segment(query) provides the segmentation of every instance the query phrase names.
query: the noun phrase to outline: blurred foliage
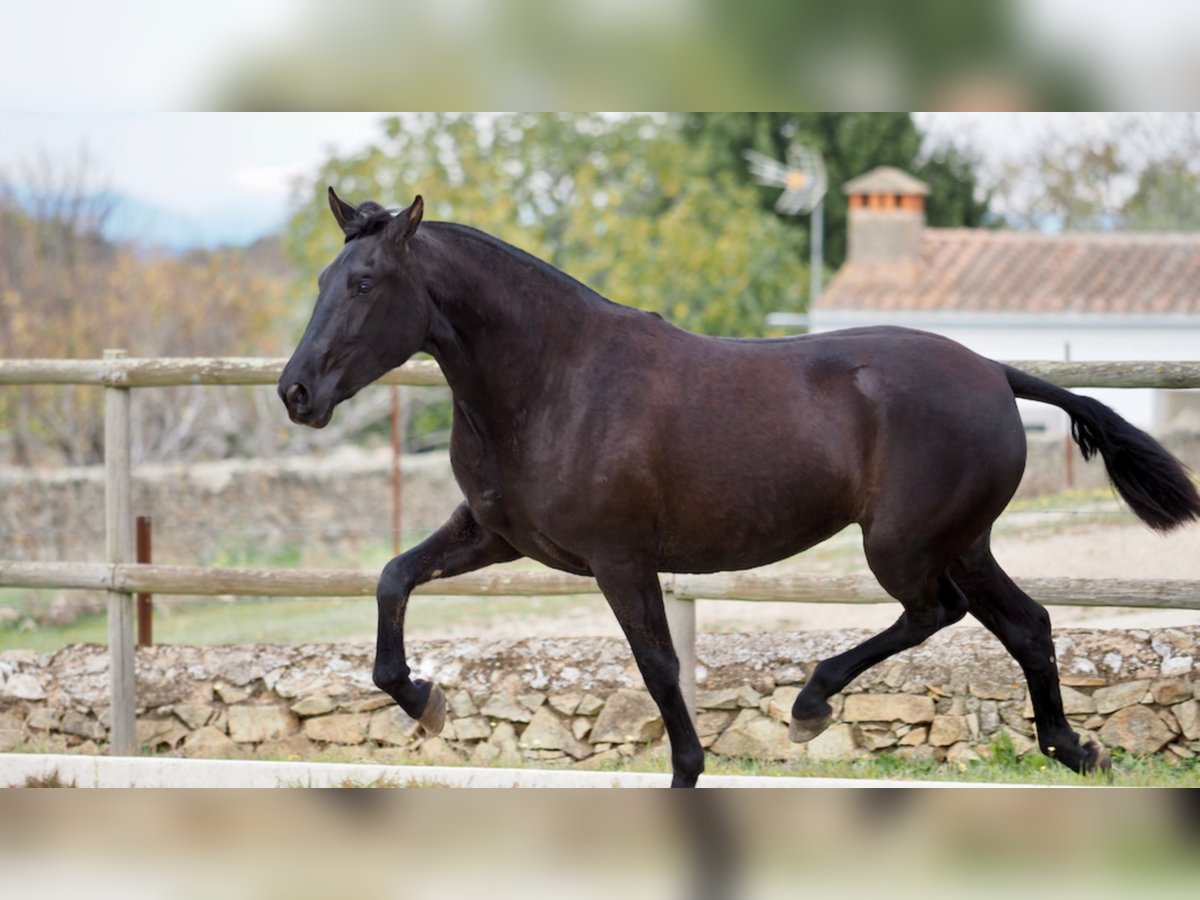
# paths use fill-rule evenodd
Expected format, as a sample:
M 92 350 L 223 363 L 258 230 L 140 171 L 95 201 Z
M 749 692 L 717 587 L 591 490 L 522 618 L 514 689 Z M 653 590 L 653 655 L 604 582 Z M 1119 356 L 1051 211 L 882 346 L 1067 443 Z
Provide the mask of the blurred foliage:
M 1137 231 L 1200 231 L 1200 178 L 1195 158 L 1168 158 L 1139 174 L 1135 192 L 1123 206 L 1124 219 L 1128 227 Z
M 799 307 L 807 276 L 798 233 L 760 206 L 758 194 L 739 174 L 715 163 L 712 149 L 683 141 L 674 118 L 666 116 L 607 117 L 595 114 L 514 114 L 494 116 L 425 114 L 388 119 L 379 140 L 358 155 L 327 160 L 301 200 L 287 230 L 287 247 L 310 278 L 338 252 L 342 236 L 329 214 L 324 192 L 328 184 L 353 203 L 373 199 L 392 207 L 406 206 L 417 192 L 425 197 L 428 218 L 451 220 L 479 228 L 548 261 L 613 300 L 656 312 L 686 328 L 707 334 L 760 335 L 768 310 Z
M 922 154 L 923 137 L 909 113 L 766 112 L 689 113 L 683 131 L 693 145 L 706 150 L 713 166 L 749 184 L 750 178 L 742 153 L 751 149 L 780 160 L 785 159 L 788 147 L 797 141 L 821 152 L 829 183 L 824 212 L 824 260 L 827 267 L 836 268 L 845 260 L 848 202 L 840 185 L 880 165 L 893 165 L 913 174 L 931 186 L 926 206 L 927 224 L 938 227 L 976 227 L 983 224 L 988 205 L 976 178 L 976 160 L 958 147 L 948 146 L 927 157 Z M 771 211 L 780 191 L 776 188 L 757 187 L 760 208 Z M 807 255 L 809 217 L 782 217 L 789 225 L 804 232 L 804 251 Z
M 1071 28 L 1049 45 L 1043 34 L 1046 16 L 1033 14 L 1029 3 L 993 2 L 850 0 L 832 4 L 808 0 L 760 0 L 750 3 L 721 0 L 673 0 L 667 3 L 607 2 L 565 3 L 554 0 L 506 0 L 433 4 L 416 0 L 354 0 L 344 3 L 303 0 L 289 7 L 286 17 L 266 40 L 230 54 L 206 101 L 215 107 L 242 109 L 612 108 L 730 108 L 749 107 L 1016 109 L 1097 106 L 1096 75 L 1107 75 L 1123 61 L 1106 40 L 1086 47 L 1089 29 Z M 1189 71 L 1176 50 L 1173 80 L 1187 82 Z
M 1011 227 L 1040 229 L 1054 231 L 1082 231 L 1112 229 L 1119 223 L 1121 182 L 1128 176 L 1122 159 L 1120 139 L 1114 134 L 1097 138 L 1050 135 L 1031 147 L 1027 155 L 1009 161 L 999 178 L 999 191 L 1005 197 L 1006 221 Z

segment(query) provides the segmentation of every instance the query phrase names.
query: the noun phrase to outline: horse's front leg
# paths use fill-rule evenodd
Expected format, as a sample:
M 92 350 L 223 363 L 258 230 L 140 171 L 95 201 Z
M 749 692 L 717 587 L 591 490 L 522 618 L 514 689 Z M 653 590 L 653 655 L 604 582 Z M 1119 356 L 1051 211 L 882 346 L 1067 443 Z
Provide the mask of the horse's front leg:
M 377 588 L 378 617 L 377 646 L 373 674 L 375 684 L 395 699 L 397 703 L 429 733 L 439 734 L 445 724 L 446 697 L 438 686 L 428 681 L 410 679 L 411 670 L 406 661 L 403 637 L 404 619 L 409 596 L 416 586 L 434 579 L 466 573 L 494 563 L 512 560 L 520 556 L 507 542 L 480 524 L 467 504 L 462 503 L 447 522 L 422 543 L 390 561 L 383 570 Z
M 680 665 L 670 633 L 657 573 L 651 566 L 634 564 L 602 565 L 592 561 L 594 574 L 628 641 L 649 693 L 659 707 L 670 743 L 673 774 L 672 787 L 694 787 L 704 768 L 704 753 L 682 694 L 679 681 Z

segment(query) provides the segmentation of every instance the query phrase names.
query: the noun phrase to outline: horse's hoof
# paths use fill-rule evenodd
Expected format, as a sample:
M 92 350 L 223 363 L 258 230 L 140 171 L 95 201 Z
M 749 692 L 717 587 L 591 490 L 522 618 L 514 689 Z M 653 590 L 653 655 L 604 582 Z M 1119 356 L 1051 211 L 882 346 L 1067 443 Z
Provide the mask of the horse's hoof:
M 1111 783 L 1112 779 L 1112 764 L 1110 755 L 1104 747 L 1095 741 L 1088 741 L 1082 748 L 1085 754 L 1082 770 L 1084 774 L 1103 774 Z
M 447 704 L 446 696 L 440 687 L 435 684 L 431 684 L 429 693 L 423 710 L 417 722 L 428 735 L 435 736 L 441 733 L 445 724 Z
M 825 731 L 831 723 L 833 717 L 831 713 L 824 716 L 800 720 L 792 717 L 788 733 L 789 740 L 796 743 L 806 743 Z

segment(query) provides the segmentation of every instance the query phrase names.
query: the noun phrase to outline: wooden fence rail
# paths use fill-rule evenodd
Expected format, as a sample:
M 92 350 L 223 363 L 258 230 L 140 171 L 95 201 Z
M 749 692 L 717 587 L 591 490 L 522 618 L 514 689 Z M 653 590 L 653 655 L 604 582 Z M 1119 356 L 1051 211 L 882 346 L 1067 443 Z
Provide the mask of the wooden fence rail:
M 0 562 L 0 586 L 36 589 L 69 589 L 198 596 L 325 597 L 374 597 L 378 572 L 361 570 L 292 570 L 66 562 Z M 678 600 L 732 600 L 770 602 L 869 604 L 896 602 L 870 576 L 816 576 L 787 571 L 750 571 L 701 575 L 660 575 L 663 590 Z M 1021 587 L 1046 605 L 1200 609 L 1200 584 L 1182 580 L 1087 578 L 1021 578 Z M 438 596 L 551 596 L 599 594 L 595 579 L 549 570 L 496 567 L 482 571 L 438 580 L 417 587 L 414 593 Z
M 23 385 L 41 384 L 152 387 L 199 385 L 274 385 L 277 381 L 287 360 L 280 358 L 131 358 L 80 360 L 52 359 L 0 359 L 0 384 Z M 1011 365 L 1065 387 L 1141 388 L 1200 389 L 1200 361 L 1126 361 L 1114 362 L 1010 361 Z M 378 383 L 437 387 L 446 383 L 436 363 L 429 361 L 412 361 L 383 376 Z
M 262 596 L 373 596 L 378 574 L 362 571 L 231 569 L 134 564 L 133 559 L 131 497 L 129 397 L 132 388 L 198 385 L 275 385 L 286 360 L 255 358 L 131 358 L 112 350 L 99 360 L 32 359 L 0 361 L 0 385 L 98 385 L 105 389 L 106 563 L 0 561 L 0 587 L 102 590 L 109 592 L 109 631 L 112 708 L 111 751 L 119 756 L 135 753 L 136 686 L 134 680 L 133 596 L 137 593 Z M 871 577 L 812 577 L 790 571 L 662 576 L 668 619 L 680 660 L 683 694 L 694 714 L 695 622 L 694 599 L 861 603 L 892 602 Z M 1200 584 L 1180 581 L 1089 579 L 1026 579 L 1022 586 L 1046 604 L 1200 609 Z M 1200 388 L 1200 361 L 1176 362 L 1146 361 L 1098 362 L 1019 361 L 1011 364 L 1064 387 L 1145 388 Z M 416 592 L 440 595 L 566 595 L 598 592 L 594 580 L 557 572 L 500 568 L 447 579 L 419 587 Z M 446 385 L 435 362 L 419 361 L 406 364 L 381 378 L 382 383 L 424 386 Z
M 29 359 L 17 360 L 0 360 L 0 384 L 23 385 L 46 384 L 71 385 L 93 385 L 132 388 L 202 385 L 275 385 L 286 362 L 283 358 L 225 358 L 130 358 L 90 360 Z M 444 386 L 447 382 L 434 361 L 412 361 L 384 375 L 378 383 L 423 386 Z

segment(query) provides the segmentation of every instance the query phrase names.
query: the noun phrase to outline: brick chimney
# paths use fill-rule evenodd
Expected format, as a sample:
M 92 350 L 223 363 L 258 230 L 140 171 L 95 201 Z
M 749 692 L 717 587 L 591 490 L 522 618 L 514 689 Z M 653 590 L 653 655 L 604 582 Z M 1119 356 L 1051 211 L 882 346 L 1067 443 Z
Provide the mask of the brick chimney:
M 929 192 L 928 185 L 899 169 L 888 166 L 880 166 L 844 184 L 842 189 L 849 199 L 848 246 L 848 262 L 863 265 L 915 263 L 919 257 L 922 233 L 925 223 L 924 201 Z

